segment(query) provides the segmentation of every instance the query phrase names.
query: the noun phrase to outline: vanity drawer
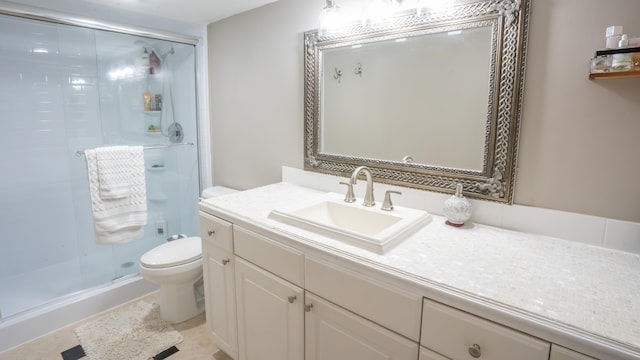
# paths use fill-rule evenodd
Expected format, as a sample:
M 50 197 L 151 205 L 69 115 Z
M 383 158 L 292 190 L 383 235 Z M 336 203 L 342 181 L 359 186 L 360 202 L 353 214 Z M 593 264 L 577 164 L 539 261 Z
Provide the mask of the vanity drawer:
M 410 292 L 378 279 L 339 266 L 322 259 L 306 257 L 305 262 L 305 279 L 306 289 L 368 319 L 415 341 L 419 341 L 420 321 L 420 315 L 422 303 L 422 296 Z
M 292 283 L 304 288 L 304 258 L 303 253 L 297 250 L 261 235 L 242 228 L 235 225 L 233 229 L 234 237 L 235 254 Z
M 207 241 L 212 244 L 231 252 L 233 251 L 233 242 L 232 223 L 223 220 L 203 212 L 199 212 L 200 226 L 200 233 L 201 239 Z
M 597 359 L 574 351 L 554 344 L 552 344 L 551 351 L 550 360 L 597 360 Z
M 502 360 L 507 359 L 530 360 L 549 360 L 550 344 L 544 341 L 467 313 L 433 301 L 425 299 L 423 309 L 421 345 L 433 350 L 442 355 L 452 359 L 470 359 L 479 358 L 483 360 Z

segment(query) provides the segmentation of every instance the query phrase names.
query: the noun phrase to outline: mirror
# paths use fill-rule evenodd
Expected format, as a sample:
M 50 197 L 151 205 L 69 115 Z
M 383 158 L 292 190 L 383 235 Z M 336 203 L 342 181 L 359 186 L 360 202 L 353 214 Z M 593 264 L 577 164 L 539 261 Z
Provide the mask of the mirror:
M 465 195 L 474 198 L 512 203 L 516 154 L 520 116 L 529 2 L 516 0 L 490 1 L 458 1 L 451 11 L 444 13 L 403 13 L 379 28 L 366 28 L 359 24 L 343 28 L 332 34 L 321 36 L 315 31 L 305 32 L 305 170 L 314 171 L 348 177 L 356 166 L 365 165 L 370 167 L 376 181 L 403 186 L 453 193 L 457 183 L 462 183 Z

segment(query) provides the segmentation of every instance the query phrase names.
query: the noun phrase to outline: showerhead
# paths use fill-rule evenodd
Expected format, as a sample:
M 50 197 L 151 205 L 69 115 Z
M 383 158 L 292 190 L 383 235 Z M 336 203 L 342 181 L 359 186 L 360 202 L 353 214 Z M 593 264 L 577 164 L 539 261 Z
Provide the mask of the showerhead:
M 164 53 L 162 53 L 149 43 L 143 40 L 139 39 L 134 41 L 134 45 L 149 49 L 157 54 L 163 60 L 165 60 L 168 55 L 176 54 L 175 53 L 173 46 L 168 52 Z

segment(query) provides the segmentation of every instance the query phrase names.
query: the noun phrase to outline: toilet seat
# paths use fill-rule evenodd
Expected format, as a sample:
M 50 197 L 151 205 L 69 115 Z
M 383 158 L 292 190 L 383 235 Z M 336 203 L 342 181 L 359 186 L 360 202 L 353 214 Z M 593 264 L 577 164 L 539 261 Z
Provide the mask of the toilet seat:
M 152 269 L 166 268 L 186 264 L 200 259 L 202 255 L 201 241 L 200 237 L 189 237 L 168 242 L 158 246 L 142 255 L 140 261 L 142 266 Z

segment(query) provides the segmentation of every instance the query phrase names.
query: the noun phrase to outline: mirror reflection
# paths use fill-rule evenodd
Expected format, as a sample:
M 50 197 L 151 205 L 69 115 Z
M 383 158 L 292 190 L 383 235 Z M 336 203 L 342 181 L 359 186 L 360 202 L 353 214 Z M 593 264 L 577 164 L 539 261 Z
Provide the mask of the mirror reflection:
M 392 161 L 413 161 L 417 163 L 479 171 L 483 170 L 486 157 L 487 128 L 490 121 L 487 111 L 490 105 L 489 82 L 491 67 L 491 26 L 484 26 L 466 29 L 441 32 L 331 48 L 321 52 L 322 73 L 320 121 L 320 152 Z

